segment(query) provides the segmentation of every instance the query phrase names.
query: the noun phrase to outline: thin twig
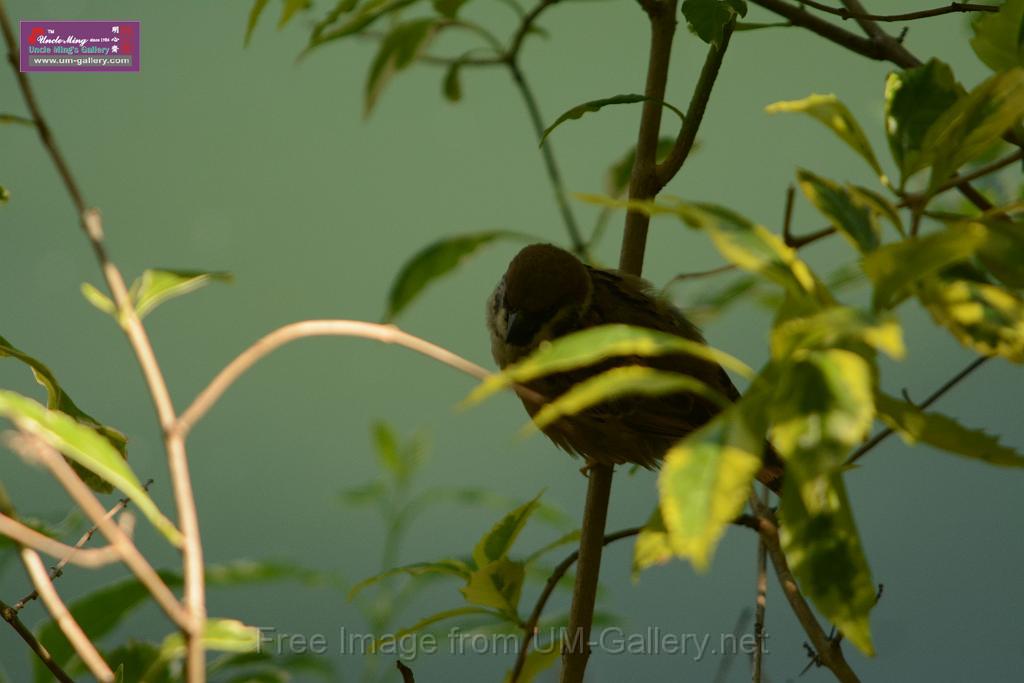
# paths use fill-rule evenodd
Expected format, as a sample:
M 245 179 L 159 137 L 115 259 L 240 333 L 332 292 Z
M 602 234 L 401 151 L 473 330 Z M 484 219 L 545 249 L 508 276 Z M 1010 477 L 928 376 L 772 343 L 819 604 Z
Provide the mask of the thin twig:
M 763 675 L 764 631 L 766 607 L 767 585 L 767 574 L 766 570 L 767 552 L 764 539 L 759 535 L 757 549 L 757 561 L 756 596 L 754 629 L 755 649 L 753 654 L 752 671 L 752 683 L 762 683 Z M 767 507 L 769 495 L 768 487 L 763 487 L 762 500 L 763 507 Z
M 928 397 L 928 398 L 916 407 L 920 410 L 925 410 L 953 387 L 972 373 L 993 357 L 990 356 L 982 356 L 974 360 L 959 372 L 948 380 Z M 885 428 L 852 453 L 846 461 L 846 466 L 854 463 L 894 433 L 893 428 Z
M 122 275 L 110 258 L 103 243 L 102 222 L 98 210 L 89 207 L 43 116 L 28 78 L 18 67 L 18 46 L 4 3 L 0 0 L 0 29 L 7 44 L 9 61 L 40 138 L 59 174 L 75 207 L 81 227 L 87 236 L 119 314 L 119 319 L 143 373 L 162 430 L 178 517 L 178 524 L 183 537 L 182 545 L 185 603 L 189 618 L 184 633 L 186 640 L 186 677 L 189 683 L 205 683 L 205 652 L 201 634 L 206 616 L 203 556 L 198 518 L 189 472 L 184 440 L 170 433 L 176 417 L 169 391 L 146 331 L 134 308 Z
M 107 539 L 125 564 L 146 588 L 160 607 L 175 624 L 185 632 L 189 626 L 189 615 L 125 532 L 112 520 L 106 517 L 106 511 L 92 492 L 57 451 L 37 437 L 28 433 L 10 434 L 6 440 L 6 445 L 24 457 L 36 459 L 50 471 L 84 513 Z
M 91 539 L 98 529 L 97 525 L 93 525 L 82 535 L 76 543 L 62 558 L 55 566 L 51 567 L 49 575 L 52 581 L 61 577 L 65 566 L 69 563 L 80 564 L 80 559 L 84 553 L 91 553 L 91 550 L 82 550 L 85 544 Z M 111 519 L 119 513 L 127 508 L 130 503 L 130 499 L 126 497 L 119 500 L 106 514 L 104 518 Z M 37 598 L 39 593 L 32 591 L 13 605 L 16 611 L 23 609 L 27 603 Z M 143 490 L 148 491 L 154 480 L 149 478 L 143 485 Z
M 49 652 L 38 640 L 32 632 L 20 619 L 15 609 L 0 601 L 0 616 L 12 626 L 16 632 L 26 643 L 52 674 L 54 678 L 62 683 L 74 683 L 73 679 L 60 667 Z
M 994 173 L 1024 158 L 1024 149 L 1019 149 L 1013 153 L 983 166 L 967 174 L 954 176 L 937 187 L 926 195 L 912 195 L 905 201 L 909 204 L 914 204 L 916 198 L 922 200 L 953 188 L 959 188 L 960 185 Z
M 49 578 L 44 564 L 37 552 L 27 548 L 21 548 L 21 558 L 26 570 L 52 617 L 83 662 L 96 678 L 103 683 L 113 683 L 115 675 L 62 601 Z
M 79 566 L 90 568 L 99 568 L 118 561 L 119 555 L 113 547 L 109 546 L 95 549 L 78 551 L 78 549 L 53 539 L 31 528 L 4 514 L 0 514 L 0 535 L 7 536 L 19 544 L 44 553 L 58 559 L 64 558 L 63 563 L 70 562 Z
M 285 344 L 308 337 L 327 336 L 356 337 L 375 340 L 382 343 L 400 345 L 436 360 L 480 380 L 485 379 L 491 375 L 487 370 L 441 347 L 407 333 L 392 325 L 349 320 L 307 320 L 283 326 L 264 336 L 240 354 L 215 376 L 208 386 L 201 391 L 186 410 L 181 415 L 173 429 L 173 433 L 183 438 L 208 411 L 234 382 L 260 360 Z M 517 391 L 526 391 L 524 387 Z
M 782 590 L 794 613 L 814 647 L 819 661 L 831 671 L 841 683 L 858 683 L 859 679 L 846 661 L 840 646 L 828 638 L 802 594 L 791 572 L 780 544 L 777 524 L 771 511 L 758 500 L 756 496 L 751 496 L 751 503 L 754 508 L 760 524 L 760 533 L 768 555 L 770 557 Z
M 864 19 L 874 21 L 890 22 L 901 21 L 911 21 L 954 13 L 985 12 L 995 13 L 999 11 L 999 6 L 956 2 L 941 7 L 898 14 L 884 15 L 856 12 L 848 8 L 836 8 L 811 0 L 800 0 L 801 4 L 839 17 L 844 20 L 853 19 Z
M 656 175 L 659 188 L 664 187 L 679 171 L 691 152 L 709 100 L 711 92 L 718 75 L 736 23 L 732 20 L 723 29 L 720 43 L 710 45 L 702 70 L 692 96 L 678 137 L 666 157 L 656 168 Z

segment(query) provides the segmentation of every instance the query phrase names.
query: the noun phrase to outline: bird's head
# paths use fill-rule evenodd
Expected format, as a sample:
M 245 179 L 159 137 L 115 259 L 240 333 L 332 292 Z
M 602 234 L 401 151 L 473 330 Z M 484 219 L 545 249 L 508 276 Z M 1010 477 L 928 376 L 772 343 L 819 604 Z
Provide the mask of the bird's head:
M 533 350 L 540 342 L 560 336 L 575 329 L 592 296 L 592 283 L 587 268 L 571 253 L 549 244 L 534 244 L 524 248 L 513 258 L 505 274 L 492 295 L 488 309 L 488 321 L 495 340 L 508 347 Z

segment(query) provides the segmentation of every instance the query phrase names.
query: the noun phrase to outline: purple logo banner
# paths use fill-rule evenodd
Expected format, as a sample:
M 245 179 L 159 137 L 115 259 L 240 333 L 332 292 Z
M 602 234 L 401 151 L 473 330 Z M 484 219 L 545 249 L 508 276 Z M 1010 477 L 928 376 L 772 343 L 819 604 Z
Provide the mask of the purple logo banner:
M 140 48 L 141 26 L 140 21 L 58 21 L 41 20 L 37 21 L 20 21 L 21 50 L 20 55 L 20 71 L 25 72 L 138 72 L 140 68 Z

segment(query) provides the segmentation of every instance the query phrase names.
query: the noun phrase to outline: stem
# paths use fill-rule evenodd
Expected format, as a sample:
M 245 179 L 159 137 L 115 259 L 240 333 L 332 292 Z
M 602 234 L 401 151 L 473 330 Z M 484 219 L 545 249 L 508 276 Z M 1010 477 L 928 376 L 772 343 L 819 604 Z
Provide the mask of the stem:
M 767 552 L 764 539 L 759 534 L 757 549 L 757 564 L 755 616 L 754 628 L 755 648 L 752 665 L 752 683 L 762 683 L 763 677 L 764 630 L 766 606 L 767 586 L 767 574 L 766 570 Z M 768 487 L 763 487 L 762 504 L 766 506 L 769 496 L 769 491 Z
M 346 320 L 308 320 L 283 326 L 261 338 L 229 363 L 199 394 L 192 403 L 181 415 L 172 431 L 172 435 L 182 438 L 189 433 L 193 426 L 202 418 L 233 383 L 260 360 L 282 346 L 298 339 L 319 336 L 357 337 L 376 340 L 383 343 L 400 345 L 444 363 L 478 379 L 485 379 L 491 375 L 487 370 L 443 348 L 407 333 L 392 325 Z M 519 392 L 527 391 L 525 387 L 516 387 Z M 543 402 L 543 398 L 536 395 Z
M 779 540 L 778 527 L 770 510 L 752 495 L 751 502 L 759 519 L 761 538 L 770 557 L 782 590 L 794 613 L 804 629 L 816 651 L 817 660 L 830 669 L 841 683 L 859 683 L 859 679 L 846 661 L 841 648 L 826 635 L 803 596 L 790 570 Z
M 119 555 L 112 546 L 87 550 L 81 550 L 55 540 L 31 528 L 4 514 L 0 514 L 0 535 L 7 536 L 20 545 L 25 546 L 62 560 L 64 564 L 69 562 L 87 568 L 99 568 L 118 561 Z
M 21 548 L 21 558 L 27 572 L 51 615 L 78 655 L 100 683 L 114 683 L 114 674 L 60 598 L 48 576 L 47 571 L 38 553 L 28 548 Z
M 582 683 L 590 651 L 589 643 L 598 583 L 605 527 L 614 469 L 611 465 L 594 463 L 590 466 L 586 501 L 584 509 L 577 570 L 567 631 L 569 642 L 563 645 L 562 659 L 563 663 L 560 678 L 560 683 Z
M 560 172 L 555 159 L 550 140 L 540 147 L 545 166 L 563 221 L 568 232 L 572 247 L 572 251 L 578 255 L 584 255 L 586 247 L 583 237 L 570 206 Z M 544 122 L 536 99 L 520 67 L 515 54 L 511 53 L 506 62 L 514 82 L 526 105 L 538 141 L 543 136 Z
M 915 11 L 901 14 L 879 15 L 855 11 L 848 8 L 836 8 L 811 0 L 801 0 L 801 4 L 837 16 L 845 20 L 852 18 L 886 22 L 901 21 L 910 21 L 955 13 L 982 12 L 998 12 L 999 6 L 956 2 L 952 2 L 948 5 L 932 9 Z
M 0 600 L 0 616 L 8 622 L 53 675 L 56 680 L 62 683 L 74 683 L 73 679 L 54 661 L 51 654 L 38 640 L 31 631 L 20 619 L 15 609 Z
M 80 225 L 88 238 L 111 295 L 118 309 L 120 321 L 142 371 L 163 432 L 178 515 L 178 524 L 183 535 L 184 601 L 189 618 L 183 629 L 186 641 L 186 678 L 189 683 L 205 683 L 205 654 L 201 635 L 206 615 L 203 557 L 197 512 L 190 480 L 184 441 L 169 432 L 177 420 L 167 385 L 146 332 L 136 312 L 121 273 L 110 259 L 103 243 L 102 223 L 98 211 L 89 207 L 42 114 L 27 76 L 19 70 L 16 39 L 4 3 L 0 0 L 0 25 L 8 50 L 8 57 L 22 94 L 41 139 L 61 177 L 78 214 Z

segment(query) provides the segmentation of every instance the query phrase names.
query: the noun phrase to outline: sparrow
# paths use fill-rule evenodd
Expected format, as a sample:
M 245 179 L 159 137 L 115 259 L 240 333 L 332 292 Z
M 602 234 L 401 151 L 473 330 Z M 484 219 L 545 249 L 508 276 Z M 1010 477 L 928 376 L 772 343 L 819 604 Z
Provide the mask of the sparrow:
M 701 343 L 706 343 L 699 329 L 643 279 L 620 271 L 587 266 L 571 253 L 551 244 L 533 244 L 522 249 L 512 260 L 487 302 L 487 321 L 494 360 L 502 369 L 530 355 L 540 344 L 583 329 L 606 324 L 625 324 L 660 331 Z M 631 463 L 655 470 L 672 446 L 711 420 L 721 410 L 718 404 L 697 394 L 682 392 L 658 396 L 636 396 L 611 400 L 552 423 L 542 430 L 556 446 L 572 455 L 582 456 L 587 462 L 614 465 Z M 608 359 L 588 367 L 548 375 L 525 384 L 531 391 L 519 395 L 531 418 L 543 407 L 538 398 L 555 399 L 577 383 L 615 367 L 637 365 L 693 376 L 733 403 L 741 396 L 724 369 L 716 363 L 687 354 L 650 357 L 623 357 Z M 776 492 L 780 490 L 783 468 L 778 454 L 766 443 L 763 467 L 757 478 Z

